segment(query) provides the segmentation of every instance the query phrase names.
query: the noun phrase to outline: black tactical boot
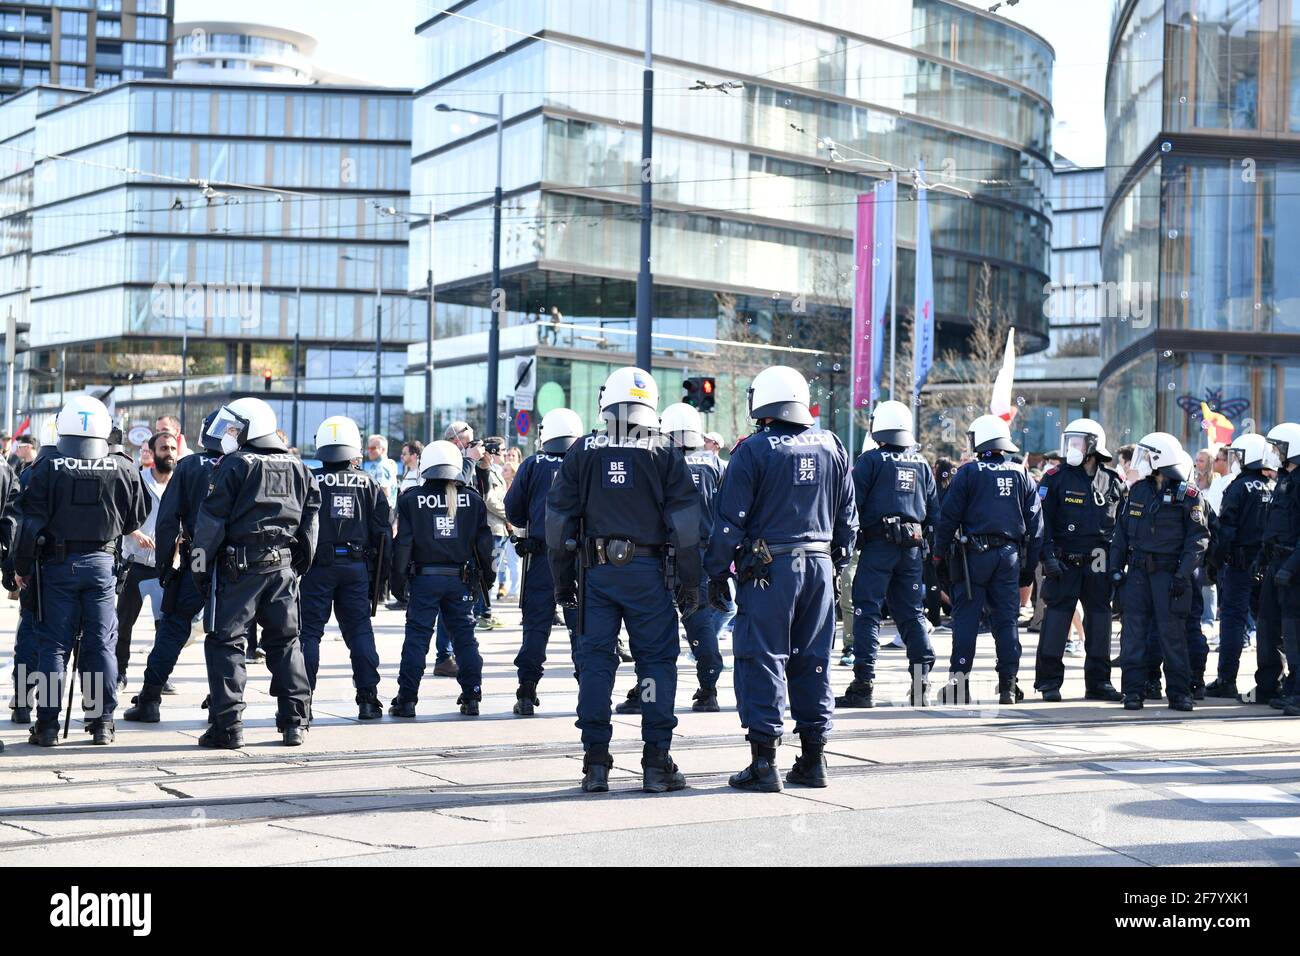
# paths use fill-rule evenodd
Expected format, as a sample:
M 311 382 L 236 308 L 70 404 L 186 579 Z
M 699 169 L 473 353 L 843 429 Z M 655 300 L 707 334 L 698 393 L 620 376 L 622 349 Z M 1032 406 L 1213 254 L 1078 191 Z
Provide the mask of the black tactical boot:
M 1094 700 L 1112 702 L 1120 702 L 1125 698 L 1111 683 L 1107 682 L 1085 690 L 1085 700 Z
M 242 748 L 244 743 L 241 723 L 223 729 L 214 724 L 210 724 L 207 730 L 200 738 L 198 742 L 201 747 L 216 749 L 238 750 Z
M 692 712 L 720 712 L 718 701 L 716 688 L 708 688 L 701 686 L 693 696 Z
M 843 695 L 835 699 L 835 706 L 847 708 L 874 708 L 873 698 L 874 682 L 855 678 L 850 684 Z
M 910 672 L 911 685 L 909 689 L 908 700 L 910 706 L 928 707 L 931 703 L 930 693 L 931 687 L 928 671 L 921 671 L 919 668 Z M 920 692 L 920 698 L 918 703 L 917 696 L 918 688 Z
M 623 714 L 638 714 L 642 713 L 641 686 L 638 682 L 627 694 L 626 699 L 617 704 L 614 709 L 616 713 Z
M 1143 693 L 1144 699 L 1154 701 L 1163 699 L 1164 695 L 1162 685 L 1160 679 L 1151 679 L 1146 682 Z
M 392 700 L 388 712 L 390 716 L 402 718 L 414 718 L 416 715 L 416 702 L 403 699 L 400 695 Z
M 612 759 L 609 754 L 607 745 L 593 744 L 587 750 L 584 755 L 582 790 L 588 793 L 603 793 L 609 790 L 609 772 L 613 764 Z
M 358 719 L 364 721 L 382 719 L 383 713 L 382 705 L 379 699 L 375 688 L 358 689 L 356 697 L 356 702 L 358 706 Z
M 294 747 L 301 746 L 305 741 L 306 727 L 301 724 L 291 724 L 281 728 L 282 739 L 285 746 Z
M 780 792 L 783 788 L 776 764 L 777 742 L 762 743 L 751 740 L 751 762 L 749 766 L 729 778 L 728 785 L 737 789 L 758 792 Z
M 1207 689 L 1202 676 L 1193 678 L 1190 685 L 1191 696 L 1193 700 L 1204 700 L 1207 695 Z
M 1235 681 L 1227 681 L 1216 679 L 1206 686 L 1205 691 L 1205 697 L 1215 699 L 1235 699 L 1240 695 Z
M 644 744 L 642 762 L 643 770 L 643 792 L 658 793 L 676 791 L 686 787 L 686 781 L 684 776 L 672 761 L 668 750 L 658 748 L 650 744 Z
M 1284 716 L 1291 717 L 1300 716 L 1300 695 L 1288 697 L 1282 711 Z
M 15 705 L 12 709 L 11 720 L 13 724 L 24 726 L 30 725 L 32 721 L 32 709 L 28 706 L 19 706 Z
M 459 706 L 460 713 L 465 716 L 476 717 L 480 715 L 480 697 L 477 695 L 472 695 L 468 693 L 462 693 L 458 698 L 457 702 Z
M 949 674 L 949 679 L 940 691 L 940 702 L 946 705 L 962 705 L 972 703 L 969 681 L 969 675 L 958 672 Z
M 1123 698 L 1123 706 L 1125 710 L 1132 711 L 1142 710 L 1144 705 L 1144 696 L 1136 694 L 1126 694 Z
M 1063 699 L 1061 692 L 1058 688 L 1051 688 L 1040 691 L 1043 702 L 1060 703 Z
M 1169 697 L 1168 707 L 1172 710 L 1183 712 L 1190 712 L 1194 710 L 1193 698 L 1189 696 L 1171 694 Z
M 622 663 L 631 663 L 634 659 L 625 640 L 621 636 L 617 639 L 616 648 L 616 652 Z
M 59 734 L 59 723 L 57 718 L 52 720 L 39 720 L 29 729 L 29 743 L 38 746 L 47 748 L 57 746 Z
M 999 705 L 1013 705 L 1024 701 L 1024 693 L 1019 687 L 1016 677 L 999 677 L 998 683 Z
M 536 682 L 521 682 L 516 694 L 517 699 L 512 712 L 517 716 L 533 716 L 536 708 L 541 703 L 536 694 Z
M 112 718 L 99 718 L 87 722 L 84 728 L 85 732 L 91 734 L 93 745 L 106 746 L 115 740 L 115 725 Z
M 158 723 L 160 719 L 160 705 L 162 689 L 159 685 L 144 684 L 139 694 L 133 698 L 133 706 L 126 709 L 122 716 L 124 720 L 131 722 Z
M 798 785 L 816 788 L 824 788 L 828 786 L 827 775 L 827 764 L 824 754 L 824 741 L 801 735 L 802 752 L 795 762 L 793 767 L 786 776 L 785 781 L 787 785 Z

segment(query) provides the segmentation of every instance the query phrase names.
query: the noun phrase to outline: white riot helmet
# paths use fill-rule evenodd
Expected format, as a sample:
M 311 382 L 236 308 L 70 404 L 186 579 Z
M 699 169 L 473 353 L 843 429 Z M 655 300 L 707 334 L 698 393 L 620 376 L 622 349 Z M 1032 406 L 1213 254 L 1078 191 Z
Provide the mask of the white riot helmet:
M 275 435 L 277 426 L 275 414 L 271 407 L 261 399 L 249 397 L 238 399 L 220 408 L 209 426 L 210 436 L 220 441 L 223 454 L 232 454 L 244 445 L 260 442 Z
M 361 457 L 362 442 L 358 426 L 353 420 L 345 416 L 332 416 L 322 421 L 315 435 L 316 456 L 321 462 L 329 464 L 345 462 Z
M 1287 422 L 1276 425 L 1268 432 L 1266 439 L 1270 446 L 1270 452 L 1264 466 L 1278 471 L 1286 462 L 1300 464 L 1300 424 Z
M 763 370 L 755 376 L 748 391 L 749 415 L 754 419 L 771 418 L 799 425 L 811 426 L 814 422 L 810 410 L 811 401 L 809 385 L 803 375 L 795 369 L 785 366 L 774 366 Z
M 422 450 L 419 464 L 421 477 L 426 480 L 436 480 L 453 481 L 461 479 L 464 459 L 461 450 L 450 441 L 440 440 L 432 442 Z
M 1230 469 L 1234 474 L 1244 468 L 1253 468 L 1258 469 L 1264 467 L 1270 445 L 1265 437 L 1256 433 L 1247 433 L 1237 437 L 1226 450 L 1230 461 Z
M 39 444 L 41 448 L 48 447 L 55 447 L 58 445 L 59 435 L 56 418 L 48 418 L 41 426 L 39 430 Z
M 1105 432 L 1100 424 L 1090 419 L 1082 418 L 1070 422 L 1063 431 L 1060 448 L 1060 455 L 1067 464 L 1073 466 L 1080 466 L 1090 454 L 1096 454 L 1104 461 L 1111 461 L 1111 455 L 1105 446 Z
M 1011 440 L 1008 422 L 999 417 L 991 414 L 978 417 L 972 422 L 968 432 L 969 451 L 976 453 L 981 453 L 1001 451 L 1015 453 L 1019 450 Z
M 59 453 L 68 457 L 91 460 L 104 458 L 109 454 L 108 439 L 113 427 L 112 419 L 105 405 L 97 399 L 87 395 L 78 395 L 69 400 L 57 416 L 56 425 L 58 435 L 57 444 Z
M 907 447 L 915 445 L 913 417 L 910 409 L 901 402 L 889 400 L 878 403 L 871 414 L 869 431 L 873 440 L 880 444 Z
M 541 452 L 548 454 L 564 454 L 578 437 L 582 435 L 584 431 L 581 419 L 576 412 L 567 408 L 558 408 L 546 413 L 541 422 L 540 429 Z
M 680 447 L 690 450 L 701 448 L 704 444 L 702 421 L 698 409 L 682 402 L 668 406 L 663 412 L 661 418 L 661 432 L 669 437 Z
M 645 428 L 657 429 L 660 425 L 657 413 L 659 397 L 658 386 L 650 372 L 634 367 L 618 368 L 608 377 L 599 394 L 599 410 L 606 421 L 616 421 Z
M 1182 445 L 1176 437 L 1167 433 L 1155 432 L 1145 436 L 1135 445 L 1131 466 L 1141 479 L 1149 478 L 1153 473 L 1167 469 L 1177 469 L 1179 465 L 1179 458 L 1184 452 Z

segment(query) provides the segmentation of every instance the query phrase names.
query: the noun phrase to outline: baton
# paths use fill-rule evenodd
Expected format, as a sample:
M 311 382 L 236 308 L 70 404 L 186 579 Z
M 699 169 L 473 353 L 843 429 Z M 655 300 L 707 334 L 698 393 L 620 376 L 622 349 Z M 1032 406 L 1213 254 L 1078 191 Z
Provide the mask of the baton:
M 388 541 L 388 537 L 386 533 L 381 537 L 376 557 L 374 580 L 371 585 L 370 606 L 370 617 L 374 618 L 377 614 L 381 589 L 383 585 L 383 571 L 386 548 Z
M 79 629 L 72 648 L 71 665 L 72 676 L 69 682 L 69 689 L 65 717 L 63 739 L 67 740 L 70 730 L 70 725 L 72 702 L 76 680 L 79 675 L 79 653 L 82 633 Z

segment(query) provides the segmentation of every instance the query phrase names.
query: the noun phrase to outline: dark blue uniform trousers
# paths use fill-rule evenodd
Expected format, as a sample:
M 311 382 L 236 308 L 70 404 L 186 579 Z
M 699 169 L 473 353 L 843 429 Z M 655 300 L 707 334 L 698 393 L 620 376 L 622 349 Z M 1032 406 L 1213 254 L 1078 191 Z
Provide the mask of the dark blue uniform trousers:
M 923 621 L 925 592 L 923 580 L 923 555 L 920 548 L 904 548 L 882 541 L 872 541 L 861 550 L 852 584 L 852 598 L 854 617 L 852 628 L 855 678 L 874 682 L 883 605 L 887 599 L 889 611 L 905 644 L 912 680 L 928 675 L 935 661 L 935 654 Z
M 719 630 L 716 623 L 716 613 L 708 602 L 707 582 L 700 587 L 699 609 L 683 621 L 683 626 L 690 651 L 695 657 L 697 676 L 701 689 L 714 690 L 723 667 L 723 661 L 719 641 Z
M 642 701 L 642 741 L 664 750 L 669 748 L 676 723 L 674 708 L 677 678 L 678 635 L 677 614 L 665 582 L 661 560 L 642 555 L 621 568 L 602 564 L 585 571 L 584 616 L 585 631 L 577 635 L 575 661 L 580 679 L 576 726 L 580 729 L 584 750 L 595 744 L 607 745 L 612 738 L 611 699 L 619 659 L 615 648 L 621 624 L 626 626 Z
M 1086 656 L 1084 669 L 1085 689 L 1092 690 L 1111 682 L 1111 659 L 1112 613 L 1110 597 L 1111 583 L 1106 569 L 1095 570 L 1091 564 L 1071 565 L 1062 561 L 1063 571 L 1057 577 L 1044 577 L 1043 596 L 1046 605 L 1041 626 L 1035 669 L 1035 690 L 1060 690 L 1065 676 L 1064 653 L 1075 606 L 1082 601 Z
M 1194 584 L 1177 600 L 1171 598 L 1170 587 L 1174 574 L 1172 570 L 1148 571 L 1136 562 L 1142 560 L 1139 554 L 1130 565 L 1123 587 L 1123 621 L 1121 637 L 1122 694 L 1141 697 L 1147 680 L 1152 678 L 1151 635 L 1155 635 L 1164 668 L 1167 692 L 1171 696 L 1190 696 L 1191 660 L 1186 618 L 1192 611 Z
M 58 719 L 67 659 L 77 634 L 81 633 L 79 668 L 82 676 L 83 708 L 87 718 L 111 718 L 117 706 L 116 622 L 114 556 L 105 552 L 94 552 L 41 563 L 44 621 L 37 623 L 39 688 L 38 719 L 48 721 Z
M 1259 612 L 1257 620 L 1257 639 L 1256 643 L 1257 667 L 1255 678 L 1257 693 L 1260 699 L 1268 700 L 1274 698 L 1283 673 L 1284 633 L 1283 625 L 1286 614 L 1284 609 L 1285 593 L 1274 583 L 1274 575 L 1284 562 L 1275 555 L 1265 566 L 1263 580 L 1260 586 Z M 1292 669 L 1282 688 L 1282 694 L 1289 695 L 1295 692 L 1294 682 L 1296 671 Z M 1299 585 L 1293 583 L 1290 590 L 1294 591 Z
M 370 576 L 366 561 L 338 557 L 333 564 L 313 566 L 301 580 L 301 638 L 304 660 L 311 688 L 315 690 L 320 659 L 321 639 L 332 608 L 337 618 L 343 639 L 350 653 L 354 686 L 359 690 L 372 690 L 379 684 L 379 662 L 370 615 Z
M 204 639 L 210 696 L 209 720 L 223 731 L 241 722 L 244 708 L 243 694 L 246 681 L 246 637 L 253 622 L 260 626 L 260 645 L 266 655 L 266 664 L 271 675 L 270 694 L 277 698 L 277 729 L 308 723 L 310 691 L 300 644 L 297 575 L 287 566 L 260 573 L 246 572 L 232 578 L 218 572 L 212 585 L 217 588 L 215 630 Z
M 553 579 L 546 554 L 530 555 L 522 593 L 522 643 L 514 662 L 520 683 L 538 683 L 543 675 L 547 648 L 554 623 L 556 604 Z M 563 612 L 565 624 L 569 634 L 570 656 L 572 661 L 574 650 L 574 636 L 577 626 L 576 609 L 565 608 Z
M 1221 568 L 1218 573 L 1220 628 L 1220 645 L 1218 653 L 1218 679 L 1227 682 L 1235 682 L 1239 672 L 1240 659 L 1244 648 L 1249 618 L 1253 607 L 1258 607 L 1259 589 L 1248 567 L 1241 567 L 1231 564 Z
M 446 628 L 459 666 L 458 681 L 464 693 L 477 696 L 481 693 L 482 660 L 474 630 L 474 594 L 469 585 L 462 581 L 458 572 L 448 575 L 412 575 L 408 580 L 407 610 L 404 640 L 399 671 L 399 695 L 404 700 L 416 703 L 435 627 L 440 624 Z
M 20 605 L 18 626 L 16 630 L 13 662 L 14 696 L 18 706 L 30 706 L 30 692 L 38 682 L 38 665 L 39 643 L 36 627 L 35 613 Z
M 1201 575 L 1199 571 L 1194 578 L 1190 612 L 1186 615 L 1185 628 L 1187 643 L 1189 675 L 1192 681 L 1203 681 L 1209 653 L 1209 646 L 1201 625 L 1201 620 L 1204 609 L 1204 598 L 1200 585 Z M 1158 629 L 1153 618 L 1149 627 L 1145 658 L 1148 681 L 1160 681 L 1163 656 Z
M 738 611 L 734 633 L 734 680 L 740 721 L 752 743 L 773 743 L 782 736 L 787 695 L 797 734 L 824 741 L 831 730 L 834 699 L 829 680 L 829 661 L 835 628 L 834 571 L 828 555 L 778 555 L 768 567 L 771 582 L 764 588 L 751 581 L 740 587 L 737 597 Z
M 190 635 L 194 617 L 204 608 L 204 597 L 188 571 L 181 571 L 179 581 L 170 585 L 177 589 L 174 606 L 171 611 L 165 612 L 156 630 L 155 642 L 148 655 L 144 677 L 144 684 L 161 687 L 170 677 Z
M 1018 548 L 1014 543 L 1008 542 L 979 554 L 967 545 L 967 562 L 971 581 L 954 580 L 952 627 L 953 643 L 950 671 L 969 675 L 973 667 L 981 614 L 987 604 L 995 644 L 997 660 L 996 669 L 1000 678 L 1012 678 L 1018 674 L 1021 652 L 1018 630 L 1020 561 Z M 959 577 L 963 572 L 959 567 L 953 570 Z

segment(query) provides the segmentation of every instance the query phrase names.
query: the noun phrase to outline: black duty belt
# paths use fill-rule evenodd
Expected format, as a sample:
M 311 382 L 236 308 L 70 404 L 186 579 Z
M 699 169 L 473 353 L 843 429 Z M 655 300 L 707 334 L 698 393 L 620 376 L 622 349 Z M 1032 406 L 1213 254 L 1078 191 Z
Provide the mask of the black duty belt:
M 584 543 L 583 551 L 585 567 L 592 567 L 604 565 L 624 566 L 637 557 L 649 557 L 661 560 L 665 555 L 664 545 L 639 545 L 629 540 L 615 537 L 590 537 Z
M 1176 571 L 1182 562 L 1180 556 L 1135 552 L 1130 559 L 1130 563 L 1143 568 L 1148 572 L 1167 571 Z
M 366 560 L 368 556 L 364 548 L 353 545 L 337 545 L 332 550 L 335 558 L 345 558 L 353 560 Z
M 290 564 L 292 560 L 292 552 L 287 548 L 279 548 L 265 549 L 234 546 L 227 549 L 227 558 L 239 572 L 250 571 L 262 572 L 279 569 Z
M 117 556 L 116 542 L 70 541 L 55 543 L 48 543 L 42 546 L 38 554 L 38 560 L 60 561 L 69 556 L 103 553 Z
M 417 565 L 414 570 L 415 576 L 440 576 L 461 578 L 463 573 L 463 567 L 460 565 L 449 565 L 430 564 L 426 565 Z
M 774 556 L 793 554 L 798 553 L 831 556 L 831 545 L 827 542 L 788 542 L 790 543 L 767 544 L 768 553 Z
M 989 550 L 1007 545 L 1019 546 L 1018 540 L 1005 535 L 994 533 L 987 534 L 971 534 L 968 540 L 982 550 Z

